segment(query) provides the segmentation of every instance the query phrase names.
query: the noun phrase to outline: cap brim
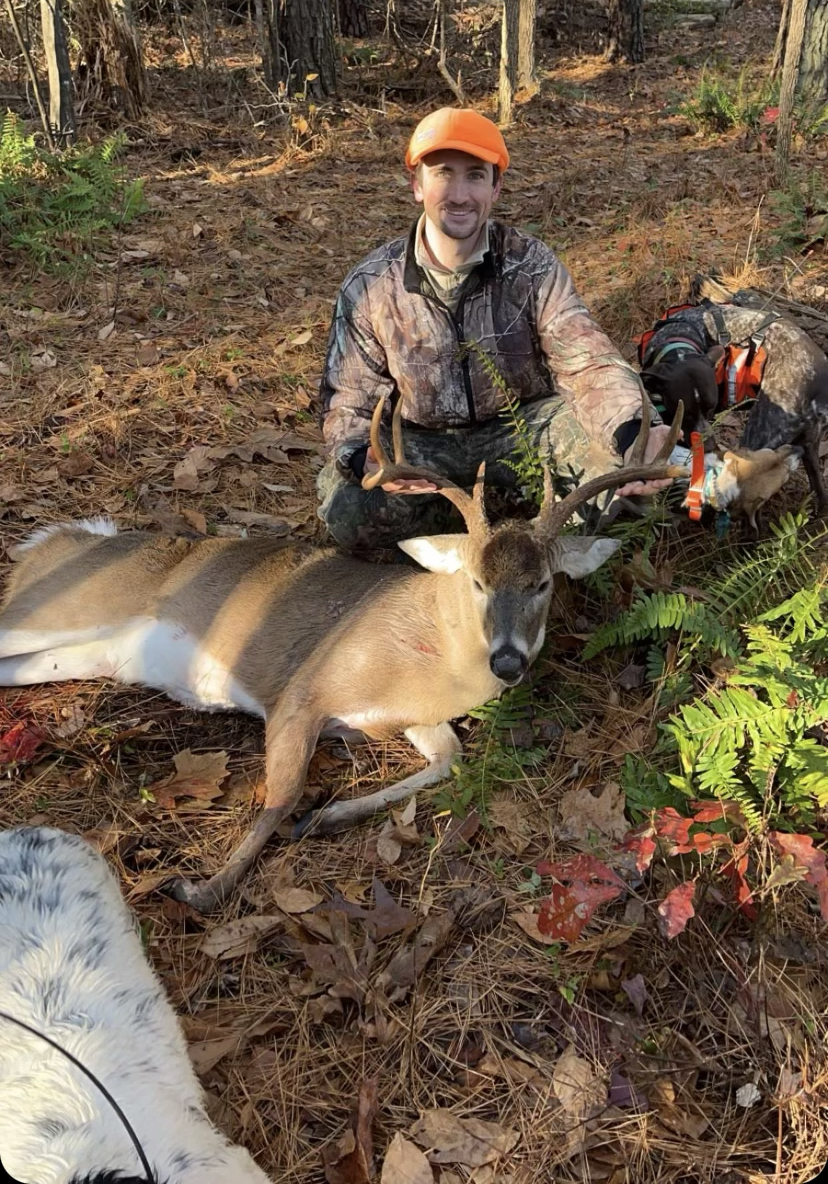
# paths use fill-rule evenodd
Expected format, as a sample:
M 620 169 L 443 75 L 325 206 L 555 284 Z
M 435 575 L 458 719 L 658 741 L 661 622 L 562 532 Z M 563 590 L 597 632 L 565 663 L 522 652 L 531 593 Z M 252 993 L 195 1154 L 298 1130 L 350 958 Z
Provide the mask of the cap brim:
M 479 147 L 480 146 L 461 140 L 450 139 L 427 145 L 427 149 L 409 158 L 409 167 L 414 167 L 428 155 L 445 150 L 453 150 L 460 151 L 494 165 L 499 165 L 501 160 L 501 154 L 497 152 Z M 502 168 L 508 167 L 502 164 Z

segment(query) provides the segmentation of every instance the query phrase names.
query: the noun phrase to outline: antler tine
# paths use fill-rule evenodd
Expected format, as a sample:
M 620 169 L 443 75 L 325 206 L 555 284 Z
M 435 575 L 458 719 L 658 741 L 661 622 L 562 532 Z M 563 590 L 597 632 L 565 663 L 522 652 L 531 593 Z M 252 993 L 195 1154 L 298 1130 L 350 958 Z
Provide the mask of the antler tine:
M 403 446 L 400 401 L 395 408 L 392 417 L 392 436 L 395 459 L 391 462 L 381 442 L 380 429 L 385 398 L 378 402 L 372 416 L 370 434 L 370 443 L 379 464 L 378 471 L 364 474 L 361 484 L 367 490 L 395 481 L 425 480 L 436 487 L 435 491 L 454 504 L 462 516 L 469 534 L 480 534 L 489 531 L 482 501 L 482 479 L 484 465 L 478 472 L 479 494 L 477 484 L 474 497 L 446 477 L 426 467 L 411 464 L 406 460 Z M 428 493 L 434 491 L 426 489 L 408 491 Z
M 626 467 L 593 479 L 578 487 L 560 501 L 549 506 L 545 503 L 541 513 L 534 521 L 534 529 L 545 541 L 550 541 L 557 537 L 572 514 L 583 504 L 602 492 L 615 486 L 633 481 L 647 481 L 690 476 L 689 470 L 679 465 L 654 465 Z
M 641 398 L 641 428 L 630 455 L 630 465 L 638 465 L 643 464 L 651 426 L 651 406 L 648 394 L 640 376 L 638 376 Z
M 651 463 L 658 464 L 667 462 L 676 444 L 681 432 L 685 407 L 684 402 L 679 402 L 677 406 L 673 421 L 670 427 L 670 431 L 658 453 Z

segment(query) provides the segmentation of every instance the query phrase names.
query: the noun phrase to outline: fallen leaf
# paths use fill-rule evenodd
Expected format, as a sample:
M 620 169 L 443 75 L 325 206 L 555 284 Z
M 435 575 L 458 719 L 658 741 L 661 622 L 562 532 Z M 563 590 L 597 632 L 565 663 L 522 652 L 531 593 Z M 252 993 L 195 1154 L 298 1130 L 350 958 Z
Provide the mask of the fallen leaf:
M 412 1126 L 409 1131 L 413 1139 L 423 1147 L 427 1148 L 427 1157 L 431 1163 L 442 1164 L 455 1163 L 474 1168 L 497 1161 L 507 1155 L 518 1142 L 518 1133 L 497 1124 L 473 1118 L 463 1118 L 446 1109 L 439 1108 L 427 1111 Z
M 322 903 L 324 898 L 321 894 L 297 887 L 288 887 L 274 892 L 274 902 L 279 909 L 288 914 L 302 914 Z
M 568 790 L 562 795 L 559 807 L 561 819 L 560 837 L 567 840 L 586 840 L 593 834 L 620 841 L 628 831 L 628 823 L 625 817 L 625 795 L 617 782 L 607 782 L 601 788 L 600 793 L 596 795 L 586 788 Z
M 206 933 L 199 945 L 199 951 L 209 957 L 219 960 L 225 960 L 238 957 L 254 952 L 265 939 L 285 925 L 283 916 L 271 915 L 255 915 L 239 918 L 215 927 Z
M 364 921 L 377 940 L 405 930 L 416 924 L 417 916 L 411 910 L 399 905 L 381 882 L 375 878 L 372 885 L 375 907 L 369 910 L 336 896 L 328 909 L 342 911 L 346 916 Z
M 290 344 L 297 346 L 306 344 L 312 339 L 312 330 L 306 329 L 295 336 L 291 339 Z
M 690 829 L 693 824 L 694 819 L 682 817 L 673 807 L 663 807 L 656 811 L 654 817 L 655 832 L 658 838 L 665 840 L 670 844 L 669 849 L 669 855 L 688 853 L 693 849 L 689 841 Z
M 433 1184 L 434 1179 L 432 1170 L 425 1155 L 414 1144 L 398 1132 L 389 1146 L 383 1164 L 380 1184 Z
M 377 985 L 382 988 L 394 987 L 396 999 L 401 999 L 410 987 L 414 985 L 433 957 L 442 949 L 452 932 L 457 916 L 452 908 L 442 913 L 433 913 L 424 922 L 410 943 L 398 949 L 385 971 L 378 976 Z
M 770 839 L 775 848 L 784 855 L 789 854 L 794 858 L 796 865 L 806 869 L 805 882 L 816 887 L 822 919 L 828 922 L 828 871 L 825 852 L 814 847 L 813 837 L 799 834 L 787 834 L 783 832 L 771 832 Z
M 599 904 L 614 901 L 623 891 L 614 885 L 594 884 L 578 881 L 571 885 L 552 885 L 548 898 L 541 903 L 538 919 L 538 929 L 547 937 L 547 942 L 557 941 L 576 942 L 592 917 Z
M 510 920 L 517 924 L 528 937 L 542 945 L 549 946 L 554 940 L 541 931 L 538 925 L 538 914 L 531 910 L 527 911 L 514 911 L 509 914 Z
M 71 479 L 86 475 L 94 469 L 95 464 L 94 459 L 87 453 L 79 450 L 70 452 L 67 456 L 58 459 L 58 471 L 63 478 Z
M 228 520 L 250 526 L 264 526 L 274 535 L 283 537 L 289 534 L 293 524 L 290 522 L 267 513 L 238 510 L 229 507 L 225 512 Z
M 616 685 L 622 690 L 630 690 L 639 688 L 644 684 L 646 672 L 646 666 L 633 663 L 629 663 L 616 677 Z
M 45 733 L 37 726 L 18 721 L 11 726 L 0 738 L 0 765 L 11 764 L 22 764 L 30 761 L 41 746 L 45 738 Z
M 213 1068 L 226 1056 L 238 1052 L 242 1037 L 237 1033 L 193 1042 L 188 1045 L 188 1052 L 189 1058 L 197 1074 L 202 1077 Z
M 794 854 L 786 853 L 775 866 L 765 882 L 764 887 L 765 891 L 769 892 L 776 888 L 805 880 L 809 869 L 797 863 Z
M 53 350 L 46 349 L 40 352 L 32 354 L 30 358 L 30 363 L 31 367 L 34 372 L 40 372 L 47 369 L 55 368 L 57 365 L 57 357 Z
M 524 803 L 516 801 L 511 795 L 502 795 L 493 799 L 488 808 L 489 821 L 495 827 L 505 831 L 509 848 L 516 855 L 520 855 L 532 840 L 535 831 L 530 807 Z
M 325 1178 L 328 1184 L 369 1184 L 373 1177 L 373 1124 L 378 1105 L 378 1076 L 362 1080 L 355 1113 L 352 1117 L 352 1126 L 336 1144 L 322 1150 L 325 1164 Z
M 61 710 L 61 721 L 53 730 L 53 735 L 59 739 L 68 739 L 76 735 L 86 727 L 87 719 L 83 710 L 76 702 Z
M 677 886 L 659 903 L 658 910 L 660 919 L 659 924 L 662 933 L 669 940 L 674 938 L 682 932 L 688 922 L 695 914 L 693 903 L 696 885 L 696 880 L 689 880 Z
M 202 535 L 207 535 L 207 521 L 205 515 L 198 511 L 191 509 L 182 509 L 181 515 L 194 531 Z
M 131 886 L 127 894 L 128 900 L 133 901 L 141 898 L 153 892 L 173 877 L 174 873 L 168 869 L 144 874 Z
M 401 844 L 394 835 L 394 823 L 388 820 L 376 841 L 377 854 L 381 862 L 391 867 L 400 857 L 402 850 Z
M 553 1071 L 553 1089 L 563 1108 L 571 1115 L 579 1120 L 586 1118 L 592 1111 L 605 1105 L 607 1098 L 607 1086 L 602 1074 L 598 1073 L 589 1061 L 577 1054 L 572 1044 L 560 1056 Z
M 173 475 L 173 484 L 176 489 L 192 492 L 199 491 L 207 491 L 208 483 L 204 482 L 203 475 L 211 472 L 215 467 L 216 461 L 211 455 L 212 450 L 205 445 L 197 445 L 189 451 L 185 457 L 174 466 Z M 215 488 L 218 477 L 209 488 Z
M 222 751 L 197 755 L 187 748 L 174 756 L 176 772 L 151 786 L 150 790 L 156 803 L 163 808 L 171 810 L 177 809 L 177 799 L 185 797 L 208 803 L 221 795 L 220 783 L 227 775 L 227 753 Z
M 761 1100 L 761 1092 L 754 1083 L 747 1083 L 736 1090 L 735 1098 L 738 1106 L 745 1108 L 750 1108 Z
M 632 1003 L 636 1013 L 640 1018 L 643 1014 L 644 1006 L 649 997 L 643 976 L 639 973 L 632 978 L 627 980 L 622 980 L 621 985 L 622 988 Z
M 139 345 L 136 354 L 136 361 L 139 366 L 151 366 L 157 364 L 159 357 L 159 353 L 157 345 L 154 341 L 142 341 Z
M 100 342 L 106 341 L 112 334 L 115 328 L 115 320 L 113 319 L 103 326 L 97 333 L 97 337 Z

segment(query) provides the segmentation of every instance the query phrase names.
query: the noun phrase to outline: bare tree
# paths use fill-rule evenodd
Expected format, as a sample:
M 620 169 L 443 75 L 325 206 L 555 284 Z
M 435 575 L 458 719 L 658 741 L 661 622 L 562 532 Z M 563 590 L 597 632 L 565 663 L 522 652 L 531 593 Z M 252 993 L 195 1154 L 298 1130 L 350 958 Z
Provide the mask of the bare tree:
M 265 45 L 264 66 L 266 82 L 273 88 L 283 85 L 292 94 L 312 93 L 319 97 L 335 94 L 337 78 L 332 5 L 330 0 L 264 0 Z
M 535 32 L 537 5 L 537 0 L 519 0 L 518 25 L 518 57 L 517 80 L 519 88 L 524 89 L 531 88 L 535 83 Z
M 503 7 L 498 104 L 498 121 L 506 127 L 511 121 L 513 99 L 518 83 L 518 77 L 520 14 L 520 0 L 504 0 Z
M 788 35 L 786 43 L 780 94 L 780 104 L 777 128 L 776 161 L 776 173 L 778 182 L 783 185 L 787 175 L 792 133 L 793 111 L 807 14 L 808 0 L 791 0 Z
M 604 54 L 608 61 L 616 61 L 620 59 L 633 63 L 643 62 L 645 55 L 643 13 L 643 0 L 606 0 L 608 25 L 607 46 Z
M 41 0 L 42 35 L 47 67 L 49 90 L 49 119 L 53 140 L 58 147 L 65 147 L 72 144 L 76 137 L 76 126 L 73 99 L 72 80 L 65 25 L 63 18 L 60 0 Z
M 828 0 L 808 0 L 805 30 L 800 64 L 798 93 L 801 101 L 808 108 L 828 103 Z
M 123 110 L 130 118 L 137 118 L 142 112 L 146 98 L 146 78 L 139 35 L 133 16 L 131 0 L 73 0 L 72 13 L 72 31 L 80 46 L 79 76 L 108 102 Z

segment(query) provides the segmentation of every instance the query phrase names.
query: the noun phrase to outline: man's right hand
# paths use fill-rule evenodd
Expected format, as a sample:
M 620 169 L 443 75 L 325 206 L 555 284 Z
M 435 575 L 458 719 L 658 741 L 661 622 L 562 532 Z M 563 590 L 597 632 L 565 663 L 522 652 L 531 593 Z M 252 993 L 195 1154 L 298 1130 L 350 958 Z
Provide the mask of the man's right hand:
M 385 483 L 380 486 L 385 493 L 417 494 L 439 490 L 436 485 L 424 478 L 406 480 L 396 480 Z M 367 451 L 364 467 L 364 474 L 369 474 L 378 471 L 379 467 L 373 448 L 369 447 Z

